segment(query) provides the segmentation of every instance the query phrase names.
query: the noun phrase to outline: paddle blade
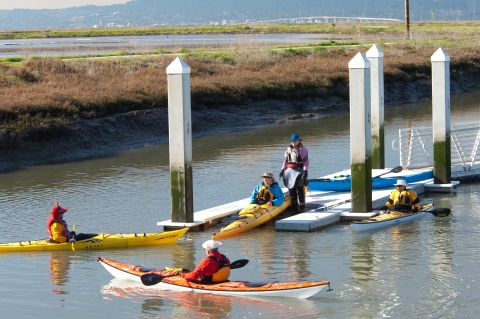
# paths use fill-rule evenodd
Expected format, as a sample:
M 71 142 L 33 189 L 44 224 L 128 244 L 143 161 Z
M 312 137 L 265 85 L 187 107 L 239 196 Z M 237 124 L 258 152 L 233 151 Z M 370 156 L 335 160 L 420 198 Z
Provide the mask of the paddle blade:
M 402 166 L 398 166 L 394 168 L 389 172 L 392 173 L 398 173 L 402 171 L 403 170 Z
M 402 166 L 398 166 L 389 171 L 373 177 L 373 178 L 377 178 L 381 176 L 385 175 L 389 173 L 398 173 L 402 171 L 403 170 Z
M 431 211 L 427 211 L 438 217 L 445 217 L 450 215 L 451 211 L 450 209 L 446 208 L 439 208 Z
M 147 286 L 155 285 L 161 282 L 165 277 L 157 274 L 143 274 L 145 275 L 141 275 L 140 278 L 143 284 Z
M 248 265 L 249 260 L 245 259 L 240 259 L 235 261 L 230 264 L 230 269 L 236 269 L 244 267 L 247 263 Z

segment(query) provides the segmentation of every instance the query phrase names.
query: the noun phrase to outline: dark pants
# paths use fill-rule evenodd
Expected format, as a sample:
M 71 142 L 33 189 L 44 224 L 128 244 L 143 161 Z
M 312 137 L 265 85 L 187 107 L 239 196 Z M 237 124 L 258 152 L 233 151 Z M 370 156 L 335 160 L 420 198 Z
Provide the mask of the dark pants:
M 99 234 L 87 233 L 80 233 L 76 234 L 75 232 L 70 232 L 72 233 L 76 241 L 84 240 L 90 238 L 97 236 Z
M 291 200 L 291 204 L 292 210 L 304 210 L 305 208 L 305 194 L 303 185 L 290 189 L 289 190 Z

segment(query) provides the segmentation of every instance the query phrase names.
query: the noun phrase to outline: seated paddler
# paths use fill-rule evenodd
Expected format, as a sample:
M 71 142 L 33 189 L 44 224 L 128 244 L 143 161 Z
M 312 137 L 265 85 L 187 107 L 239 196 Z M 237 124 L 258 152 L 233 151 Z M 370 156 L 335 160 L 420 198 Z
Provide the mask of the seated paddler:
M 77 240 L 81 240 L 97 236 L 99 234 L 85 234 L 81 233 L 77 234 L 73 231 L 69 231 L 68 226 L 66 222 L 63 218 L 64 213 L 68 211 L 68 208 L 59 206 L 59 202 L 55 202 L 55 206 L 51 209 L 49 218 L 46 223 L 48 234 L 51 241 L 58 243 L 74 242 Z
M 421 208 L 421 204 L 415 191 L 407 188 L 407 184 L 405 180 L 400 179 L 393 185 L 397 188 L 393 190 L 385 206 L 380 209 L 385 210 L 393 210 L 405 212 L 410 212 L 417 213 Z
M 198 266 L 193 271 L 189 272 L 183 270 L 181 276 L 188 281 L 197 281 L 209 283 L 223 282 L 228 280 L 230 273 L 230 260 L 224 255 L 219 252 L 219 246 L 223 243 L 213 240 L 208 240 L 201 245 L 205 250 L 207 257 L 201 260 Z
M 280 206 L 284 201 L 284 195 L 282 190 L 278 183 L 274 179 L 273 173 L 267 171 L 260 176 L 264 181 L 258 184 L 252 193 L 250 199 L 250 204 L 257 204 L 269 206 Z

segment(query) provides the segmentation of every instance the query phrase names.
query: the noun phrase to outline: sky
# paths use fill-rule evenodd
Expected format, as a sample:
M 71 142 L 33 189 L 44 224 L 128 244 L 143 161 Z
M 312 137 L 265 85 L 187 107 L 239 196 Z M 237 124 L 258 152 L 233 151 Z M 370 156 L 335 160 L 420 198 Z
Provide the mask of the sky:
M 124 4 L 130 0 L 0 0 L 0 10 L 21 9 L 55 9 L 73 7 L 78 6 L 93 5 L 102 6 L 116 4 Z

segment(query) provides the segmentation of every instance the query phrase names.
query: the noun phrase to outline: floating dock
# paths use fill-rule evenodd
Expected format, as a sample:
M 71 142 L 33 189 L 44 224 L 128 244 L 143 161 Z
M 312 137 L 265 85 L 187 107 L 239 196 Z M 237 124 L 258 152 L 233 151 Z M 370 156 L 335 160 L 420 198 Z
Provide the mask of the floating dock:
M 367 219 L 377 214 L 380 211 L 374 211 L 366 213 L 351 213 L 351 192 L 321 191 L 308 191 L 306 195 L 306 212 L 302 213 L 283 219 L 277 220 L 274 227 L 278 231 L 296 231 L 311 232 L 342 221 L 347 221 Z M 169 220 L 158 222 L 157 225 L 162 226 L 167 230 L 189 227 L 193 230 L 204 230 L 218 223 L 225 217 L 237 213 L 249 204 L 249 198 L 240 200 L 194 213 L 194 222 L 190 223 L 173 222 Z M 426 192 L 450 192 L 454 191 L 459 182 L 453 181 L 449 184 L 438 185 L 433 183 L 433 179 L 429 179 L 413 183 L 409 183 L 409 188 L 415 190 L 418 194 L 422 194 Z M 372 189 L 372 207 L 379 207 L 385 205 L 394 187 L 389 188 L 377 189 Z M 389 173 L 382 176 L 384 177 L 392 177 L 400 179 L 404 176 L 406 171 L 398 173 Z M 340 175 L 349 175 L 349 170 L 344 170 L 334 174 L 328 175 L 320 178 L 328 178 Z M 389 171 L 389 169 L 374 169 L 371 176 L 376 176 Z M 428 169 L 408 170 L 409 173 L 431 171 L 429 167 Z M 285 187 L 284 192 L 289 191 Z

